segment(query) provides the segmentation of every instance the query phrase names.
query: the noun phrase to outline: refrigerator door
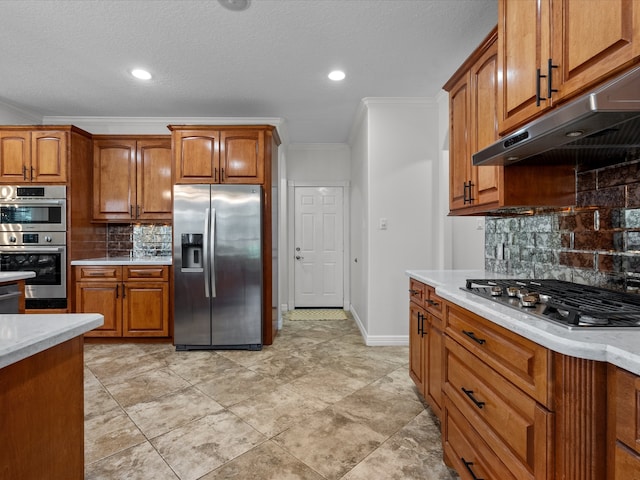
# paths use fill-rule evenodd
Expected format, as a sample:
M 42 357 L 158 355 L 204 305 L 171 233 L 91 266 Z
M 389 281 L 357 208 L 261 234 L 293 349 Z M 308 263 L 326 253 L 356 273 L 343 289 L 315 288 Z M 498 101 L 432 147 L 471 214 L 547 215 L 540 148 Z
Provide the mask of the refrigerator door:
M 211 280 L 212 328 L 212 346 L 216 347 L 260 349 L 262 344 L 262 242 L 261 238 L 262 224 L 262 191 L 259 185 L 213 185 L 211 203 L 211 224 L 212 276 Z
M 205 228 L 208 223 L 207 212 L 211 209 L 210 200 L 211 185 L 175 185 L 174 190 L 174 243 L 173 247 L 174 283 L 174 343 L 177 347 L 188 345 L 205 347 L 211 345 L 211 312 L 210 295 L 205 288 L 205 274 L 208 270 L 207 257 L 207 244 L 205 240 L 208 234 Z

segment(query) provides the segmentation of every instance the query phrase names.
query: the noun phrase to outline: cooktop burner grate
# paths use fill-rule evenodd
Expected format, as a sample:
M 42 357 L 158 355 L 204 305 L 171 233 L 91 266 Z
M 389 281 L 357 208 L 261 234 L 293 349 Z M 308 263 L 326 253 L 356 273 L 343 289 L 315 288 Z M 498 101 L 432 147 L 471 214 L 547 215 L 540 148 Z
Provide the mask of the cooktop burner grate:
M 541 279 L 468 279 L 463 290 L 528 313 L 564 326 L 568 328 L 584 327 L 589 328 L 631 328 L 640 327 L 640 295 L 631 294 L 557 280 Z

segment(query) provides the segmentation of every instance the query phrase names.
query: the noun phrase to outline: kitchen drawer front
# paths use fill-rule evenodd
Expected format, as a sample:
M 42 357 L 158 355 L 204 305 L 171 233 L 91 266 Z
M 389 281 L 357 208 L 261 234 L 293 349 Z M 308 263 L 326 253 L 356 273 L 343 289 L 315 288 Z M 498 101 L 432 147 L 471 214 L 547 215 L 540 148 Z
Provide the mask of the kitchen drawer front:
M 616 437 L 630 448 L 640 454 L 640 377 L 622 369 L 616 368 Z
M 500 460 L 500 459 L 487 445 L 455 406 L 453 402 L 445 394 L 444 398 L 445 406 L 443 424 L 443 447 L 445 456 L 450 461 L 452 466 L 457 472 L 462 480 L 475 480 L 479 479 L 492 480 L 517 480 Z
M 425 303 L 427 286 L 421 282 L 420 282 L 412 278 L 410 280 L 409 295 L 410 293 L 410 300 L 415 303 L 424 308 L 426 305 Z
M 122 278 L 122 270 L 121 266 L 76 266 L 75 269 L 76 277 L 76 281 L 97 281 L 101 282 L 110 281 L 120 281 Z
M 551 353 L 548 349 L 503 328 L 466 310 L 446 302 L 445 327 L 445 333 L 477 356 L 510 381 L 547 408 L 551 407 L 552 390 Z
M 143 281 L 147 281 L 151 279 L 156 280 L 168 281 L 168 267 L 164 266 L 124 266 L 124 278 L 128 281 L 134 281 L 138 280 Z
M 547 460 L 551 458 L 552 436 L 552 414 L 541 407 L 531 398 L 450 338 L 445 338 L 446 354 L 445 393 L 478 432 L 484 432 L 483 438 L 518 479 L 531 479 L 546 478 Z
M 435 288 L 426 284 L 425 297 L 425 306 L 428 312 L 437 317 L 442 318 L 443 311 L 444 307 L 444 302 L 435 292 Z
M 615 465 L 615 475 L 613 480 L 640 480 L 640 455 L 625 446 L 619 442 L 616 442 L 615 447 L 614 459 Z

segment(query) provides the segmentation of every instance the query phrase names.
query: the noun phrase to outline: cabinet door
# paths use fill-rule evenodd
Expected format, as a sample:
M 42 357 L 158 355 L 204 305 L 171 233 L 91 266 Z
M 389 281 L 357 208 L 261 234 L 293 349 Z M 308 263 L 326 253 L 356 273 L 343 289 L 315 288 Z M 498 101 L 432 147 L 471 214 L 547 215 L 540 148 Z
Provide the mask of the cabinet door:
M 589 85 L 598 82 L 631 62 L 640 55 L 640 0 L 553 0 L 552 5 L 553 38 L 552 49 L 552 60 L 558 67 L 553 70 L 553 88 L 558 90 L 557 97 L 562 98 L 584 89 Z
M 470 106 L 470 93 L 469 78 L 467 74 L 450 91 L 450 128 L 449 132 L 450 138 L 450 157 L 449 162 L 450 166 L 449 177 L 449 202 L 450 210 L 457 210 L 466 207 L 466 201 L 469 195 L 467 186 L 471 178 L 471 155 L 469 142 Z
M 623 444 L 616 442 L 614 449 L 614 454 L 615 476 L 612 480 L 640 480 L 640 455 L 624 446 Z
M 498 94 L 497 86 L 498 78 L 497 43 L 494 43 L 489 49 L 474 65 L 471 70 L 470 82 L 472 90 L 471 99 L 471 118 L 470 137 L 473 153 L 493 144 L 498 138 L 497 132 L 498 128 L 497 100 Z M 503 167 L 495 166 L 472 167 L 472 179 L 474 185 L 472 189 L 475 199 L 472 205 L 486 205 L 500 202 L 499 192 L 500 170 Z
M 43 183 L 65 183 L 67 179 L 67 133 L 56 131 L 35 131 L 31 133 L 31 161 L 28 167 L 28 176 L 32 182 Z
M 220 155 L 221 183 L 254 184 L 264 184 L 264 131 L 256 130 L 223 130 L 220 134 Z
M 118 282 L 78 282 L 76 285 L 76 312 L 81 313 L 101 313 L 104 317 L 104 325 L 86 333 L 85 336 L 94 337 L 120 337 L 122 334 L 122 307 L 121 298 L 122 292 L 122 284 Z
M 615 374 L 616 395 L 615 402 L 615 421 L 616 437 L 638 453 L 640 453 L 640 377 L 622 369 L 618 368 Z
M 410 341 L 409 350 L 410 361 L 409 370 L 410 376 L 416 385 L 419 391 L 424 395 L 425 379 L 425 343 L 423 339 L 424 333 L 427 327 L 426 312 L 421 308 L 410 302 L 409 337 Z
M 432 409 L 440 419 L 442 419 L 443 401 L 443 395 L 442 391 L 443 387 L 444 369 L 444 338 L 442 330 L 436 327 L 437 320 L 432 316 L 426 340 L 427 344 L 426 353 L 427 361 L 426 372 L 426 398 Z
M 93 216 L 94 220 L 130 220 L 135 217 L 136 199 L 136 140 L 124 140 L 95 140 L 94 145 L 94 163 L 93 167 L 94 177 L 94 187 Z
M 550 56 L 550 0 L 498 0 L 498 40 L 499 50 L 498 59 L 501 85 L 499 85 L 498 109 L 499 113 L 499 133 L 503 134 L 511 130 L 538 115 L 551 106 L 551 102 L 546 100 L 547 94 L 545 79 L 541 79 L 540 94 L 545 98 L 538 107 L 536 103 L 537 77 L 537 68 L 544 73 L 547 69 L 547 63 Z
M 171 170 L 172 162 L 170 137 L 165 139 L 151 140 L 138 140 L 137 145 L 137 169 L 136 173 L 137 185 L 136 191 L 137 205 L 137 218 L 147 220 L 151 219 L 170 220 L 172 213 L 172 185 Z
M 220 140 L 218 131 L 200 130 L 173 130 L 172 137 L 175 159 L 175 183 L 219 183 L 220 173 Z
M 125 292 L 123 300 L 123 322 L 124 328 L 123 337 L 168 337 L 168 321 L 169 317 L 168 282 L 126 282 L 124 286 Z
M 27 167 L 30 163 L 31 153 L 30 131 L 0 131 L 0 182 L 5 183 L 22 183 L 29 180 L 27 173 Z

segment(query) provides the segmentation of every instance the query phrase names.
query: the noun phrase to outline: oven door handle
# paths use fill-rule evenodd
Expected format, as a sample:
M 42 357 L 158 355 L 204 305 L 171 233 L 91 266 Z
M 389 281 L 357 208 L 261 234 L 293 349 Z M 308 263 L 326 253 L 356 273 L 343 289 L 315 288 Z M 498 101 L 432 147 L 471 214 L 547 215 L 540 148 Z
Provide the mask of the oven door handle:
M 12 200 L 8 201 L 6 200 L 0 203 L 1 207 L 7 206 L 14 207 L 23 205 L 31 207 L 36 206 L 42 206 L 63 205 L 66 200 L 58 199 L 47 200 L 41 199 L 34 200 L 24 199 L 18 200 Z
M 0 253 L 53 253 L 62 252 L 65 247 L 33 247 L 17 246 L 13 247 L 4 247 L 0 248 Z
M 0 302 L 16 297 L 18 297 L 22 294 L 19 292 L 8 292 L 10 293 L 1 294 L 0 297 Z
M 18 199 L 4 199 L 0 204 L 3 205 L 22 205 L 20 204 L 29 205 L 63 205 L 66 200 L 61 198 L 55 199 L 33 198 L 35 199 L 23 198 Z

